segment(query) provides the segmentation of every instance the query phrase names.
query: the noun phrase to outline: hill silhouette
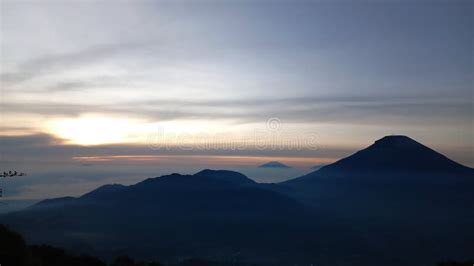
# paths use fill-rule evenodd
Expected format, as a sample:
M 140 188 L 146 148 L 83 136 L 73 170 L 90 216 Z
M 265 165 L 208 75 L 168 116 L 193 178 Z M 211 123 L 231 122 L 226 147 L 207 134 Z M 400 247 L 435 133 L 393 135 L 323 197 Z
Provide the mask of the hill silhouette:
M 205 170 L 193 175 L 174 174 L 148 179 L 130 186 L 112 185 L 103 186 L 80 197 L 63 201 L 59 199 L 55 204 L 51 204 L 52 200 L 43 201 L 23 211 L 10 214 L 0 218 L 22 232 L 34 243 L 44 242 L 72 249 L 101 255 L 107 257 L 118 256 L 117 250 L 125 251 L 129 254 L 152 259 L 158 256 L 165 259 L 179 258 L 195 254 L 204 255 L 221 254 L 221 260 L 236 253 L 244 254 L 247 258 L 257 260 L 288 249 L 295 243 L 305 241 L 306 237 L 300 233 L 310 224 L 304 225 L 293 223 L 293 219 L 313 221 L 311 210 L 303 204 L 285 195 L 264 188 L 240 173 L 220 170 Z M 276 245 L 278 238 L 293 241 Z

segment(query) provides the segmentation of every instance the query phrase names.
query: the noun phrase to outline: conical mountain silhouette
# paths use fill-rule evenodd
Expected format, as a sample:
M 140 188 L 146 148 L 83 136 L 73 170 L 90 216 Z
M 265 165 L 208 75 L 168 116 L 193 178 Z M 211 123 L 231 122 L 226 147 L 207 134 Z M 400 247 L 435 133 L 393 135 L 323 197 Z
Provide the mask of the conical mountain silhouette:
M 462 171 L 467 170 L 465 167 L 449 159 L 443 155 L 406 136 L 387 136 L 378 140 L 372 145 L 367 148 L 362 150 L 347 158 L 341 160 L 331 166 L 331 168 L 336 167 L 346 170 L 363 171 L 379 170 L 388 171 L 437 172 L 441 171 L 443 172 Z
M 349 177 L 358 178 L 366 176 L 373 178 L 385 176 L 396 176 L 401 178 L 408 176 L 438 176 L 442 175 L 449 176 L 470 176 L 474 178 L 474 169 L 469 168 L 451 160 L 445 156 L 406 136 L 398 136 L 387 136 L 380 139 L 370 146 L 332 164 L 323 167 L 305 176 L 284 182 L 286 184 L 293 184 L 314 179 L 321 177 Z
M 449 159 L 443 155 L 406 136 L 385 136 L 368 147 L 336 162 L 301 177 L 280 183 L 277 190 L 323 210 L 330 211 L 343 217 L 350 212 L 352 218 L 359 217 L 363 220 L 376 216 L 393 216 L 394 221 L 414 214 L 417 220 L 438 219 L 440 215 L 447 217 L 456 217 L 460 220 L 472 219 L 472 203 L 474 199 L 474 169 L 464 166 Z M 467 219 L 464 215 L 471 215 Z

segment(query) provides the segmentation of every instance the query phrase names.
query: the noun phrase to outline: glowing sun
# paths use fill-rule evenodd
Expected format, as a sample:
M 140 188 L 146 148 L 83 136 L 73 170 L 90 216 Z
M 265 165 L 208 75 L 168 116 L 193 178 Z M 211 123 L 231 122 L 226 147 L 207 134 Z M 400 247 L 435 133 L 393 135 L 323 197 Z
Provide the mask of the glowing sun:
M 87 115 L 89 116 L 81 116 L 77 118 L 60 119 L 51 121 L 48 126 L 51 133 L 63 139 L 67 140 L 68 143 L 82 145 L 93 145 L 119 143 L 126 142 L 128 138 L 135 128 L 139 123 L 138 121 L 134 120 L 123 119 L 99 116 Z

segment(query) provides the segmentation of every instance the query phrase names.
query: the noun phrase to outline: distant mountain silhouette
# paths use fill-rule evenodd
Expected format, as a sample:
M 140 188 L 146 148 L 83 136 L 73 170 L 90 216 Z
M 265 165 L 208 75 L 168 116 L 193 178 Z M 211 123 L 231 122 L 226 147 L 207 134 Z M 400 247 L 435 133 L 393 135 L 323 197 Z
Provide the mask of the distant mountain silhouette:
M 127 254 L 133 255 L 138 254 L 147 258 L 152 258 L 158 254 L 161 258 L 169 256 L 174 258 L 190 255 L 222 254 L 224 259 L 238 251 L 250 257 L 269 257 L 278 249 L 293 249 L 292 245 L 299 242 L 304 242 L 306 238 L 301 232 L 311 224 L 293 223 L 293 219 L 304 221 L 314 220 L 311 210 L 303 204 L 282 194 L 263 188 L 244 175 L 233 171 L 215 170 L 204 170 L 193 175 L 174 174 L 148 179 L 131 186 L 113 185 L 106 185 L 77 198 L 57 199 L 54 205 L 52 200 L 43 201 L 26 210 L 1 217 L 0 220 L 12 225 L 27 236 L 34 243 L 47 243 L 86 251 L 112 257 L 116 256 L 115 250 L 123 250 L 127 246 Z M 290 241 L 276 245 L 279 237 Z M 311 227 L 320 226 L 319 221 Z
M 273 161 L 266 163 L 259 166 L 259 168 L 291 168 L 291 167 L 280 162 L 276 161 Z
M 174 174 L 148 179 L 131 186 L 105 185 L 78 198 L 62 198 L 43 201 L 23 211 L 0 216 L 0 221 L 10 225 L 36 243 L 44 242 L 64 246 L 78 252 L 83 250 L 106 257 L 119 255 L 116 250 L 144 258 L 173 259 L 197 255 L 215 259 L 217 255 L 227 259 L 237 254 L 249 261 L 259 262 L 263 265 L 291 265 L 295 264 L 334 265 L 427 265 L 450 258 L 464 260 L 472 256 L 474 213 L 474 171 L 405 136 L 386 136 L 359 152 L 298 178 L 276 184 L 259 184 L 237 172 L 221 170 L 204 170 L 193 175 Z

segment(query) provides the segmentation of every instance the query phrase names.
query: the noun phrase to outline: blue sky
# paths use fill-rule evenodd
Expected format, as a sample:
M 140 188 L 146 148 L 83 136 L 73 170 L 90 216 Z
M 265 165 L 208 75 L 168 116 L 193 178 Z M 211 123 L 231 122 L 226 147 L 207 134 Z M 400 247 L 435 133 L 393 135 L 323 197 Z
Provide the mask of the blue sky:
M 462 163 L 473 166 L 473 1 L 381 1 L 47 1 L 5 1 L 1 2 L 1 133 L 4 145 L 1 163 L 3 168 L 21 168 L 48 176 L 46 164 L 64 161 L 77 164 L 76 151 L 80 149 L 82 157 L 97 158 L 104 156 L 162 156 L 169 155 L 192 156 L 251 157 L 255 160 L 234 160 L 228 165 L 215 165 L 215 158 L 200 162 L 203 167 L 231 167 L 236 164 L 250 167 L 270 158 L 286 159 L 302 167 L 333 161 L 367 145 L 384 135 L 401 134 L 410 136 Z M 306 144 L 317 135 L 318 149 L 256 149 L 255 132 L 268 130 L 268 121 L 274 118 L 279 120 L 278 144 L 293 142 Z M 176 147 L 176 141 L 191 145 L 246 142 L 239 150 L 205 149 L 183 150 Z M 81 183 L 70 176 L 90 176 L 91 172 L 73 168 L 62 169 L 60 177 L 44 179 L 65 182 L 73 189 Z M 163 171 L 152 167 L 141 174 L 135 160 L 130 160 L 129 172 L 136 172 L 119 180 L 126 182 L 147 177 L 142 175 Z M 149 150 L 150 136 L 162 136 L 161 142 L 175 144 L 171 150 Z M 110 167 L 107 182 L 122 174 Z M 182 160 L 174 159 L 172 168 L 180 170 Z M 27 193 L 18 185 L 15 190 L 20 195 Z M 34 187 L 36 180 L 30 176 L 29 185 Z M 94 182 L 106 182 L 99 174 Z M 10 143 L 31 143 L 14 147 Z M 40 192 L 48 194 L 45 187 Z

